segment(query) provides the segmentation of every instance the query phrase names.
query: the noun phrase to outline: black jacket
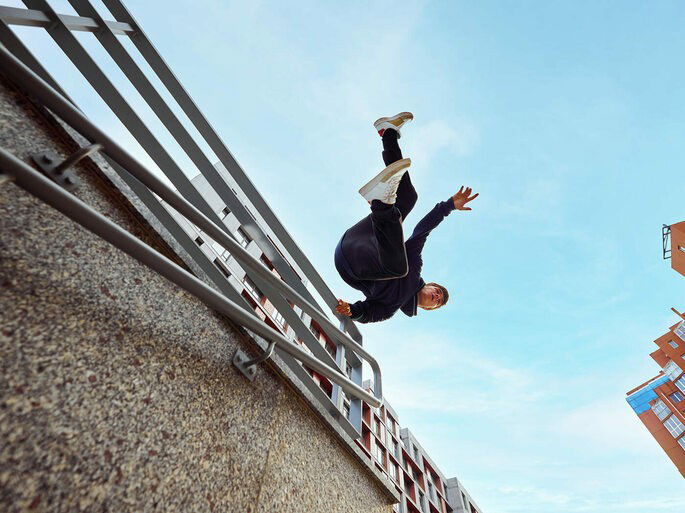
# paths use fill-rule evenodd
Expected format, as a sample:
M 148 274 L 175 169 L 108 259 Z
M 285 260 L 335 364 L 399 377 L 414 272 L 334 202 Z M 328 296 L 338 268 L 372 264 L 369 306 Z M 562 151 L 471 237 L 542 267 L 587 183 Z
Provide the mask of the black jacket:
M 349 241 L 342 240 L 336 249 L 336 266 L 344 281 L 364 294 L 367 299 L 350 305 L 353 320 L 363 323 L 383 321 L 391 317 L 400 309 L 409 317 L 417 315 L 417 294 L 425 284 L 421 276 L 423 262 L 421 254 L 428 235 L 455 208 L 451 198 L 446 201 L 438 203 L 416 226 L 411 236 L 405 242 L 408 267 L 408 274 L 402 278 L 370 281 L 357 279 L 356 276 L 364 274 L 359 270 L 370 267 L 369 259 L 378 259 L 377 252 L 358 251 L 350 252 L 343 251 L 344 243 Z M 371 267 L 378 267 L 380 263 L 372 262 Z

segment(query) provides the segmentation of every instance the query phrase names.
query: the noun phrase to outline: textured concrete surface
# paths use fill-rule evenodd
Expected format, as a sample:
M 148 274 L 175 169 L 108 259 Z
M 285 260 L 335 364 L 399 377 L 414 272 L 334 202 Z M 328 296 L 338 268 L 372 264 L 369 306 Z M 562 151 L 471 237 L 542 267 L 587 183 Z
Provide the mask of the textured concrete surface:
M 261 366 L 254 384 L 250 384 L 229 364 L 236 347 L 254 347 L 236 327 L 181 290 L 15 186 L 7 183 L 0 190 L 0 511 L 99 511 L 356 512 L 392 512 L 387 492 L 284 381 L 267 367 Z M 26 161 L 32 152 L 51 148 L 66 157 L 69 141 L 55 140 L 56 127 L 0 78 L 0 145 Z M 91 163 L 77 166 L 83 185 L 75 191 L 77 196 L 155 248 L 178 260 Z

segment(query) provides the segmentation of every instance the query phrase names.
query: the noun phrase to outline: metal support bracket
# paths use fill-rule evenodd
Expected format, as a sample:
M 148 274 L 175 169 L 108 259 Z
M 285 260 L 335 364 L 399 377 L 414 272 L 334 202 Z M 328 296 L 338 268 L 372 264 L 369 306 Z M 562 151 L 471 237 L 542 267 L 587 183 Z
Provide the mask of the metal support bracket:
M 43 173 L 59 185 L 67 189 L 76 186 L 79 182 L 74 172 L 71 168 L 86 157 L 104 148 L 101 144 L 94 144 L 80 149 L 60 163 L 60 157 L 51 151 L 44 151 L 30 155 L 32 159 Z
M 276 344 L 275 342 L 271 342 L 263 354 L 257 357 L 252 359 L 242 350 L 237 350 L 233 358 L 233 363 L 244 376 L 250 381 L 254 381 L 256 374 L 258 364 L 266 360 L 272 356 Z

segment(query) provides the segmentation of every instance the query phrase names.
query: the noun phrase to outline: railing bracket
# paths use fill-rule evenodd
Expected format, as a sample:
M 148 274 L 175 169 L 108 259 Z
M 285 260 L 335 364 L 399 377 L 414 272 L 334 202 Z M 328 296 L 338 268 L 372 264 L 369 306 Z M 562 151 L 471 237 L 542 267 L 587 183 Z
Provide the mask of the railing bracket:
M 32 159 L 43 173 L 59 185 L 67 189 L 77 186 L 79 182 L 72 168 L 76 164 L 86 157 L 104 148 L 101 144 L 94 144 L 80 149 L 63 161 L 60 162 L 60 157 L 51 151 L 44 151 L 30 155 Z
M 250 381 L 254 381 L 256 374 L 258 364 L 270 358 L 273 353 L 276 343 L 272 341 L 262 355 L 255 358 L 251 358 L 242 350 L 238 349 L 233 358 L 233 363 L 244 376 Z

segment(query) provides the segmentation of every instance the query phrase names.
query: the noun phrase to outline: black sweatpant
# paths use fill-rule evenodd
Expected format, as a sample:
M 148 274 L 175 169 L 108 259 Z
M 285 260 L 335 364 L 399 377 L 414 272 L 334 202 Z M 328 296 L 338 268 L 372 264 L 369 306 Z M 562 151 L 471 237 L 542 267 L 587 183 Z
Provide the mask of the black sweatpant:
M 370 242 L 376 247 L 381 268 L 356 277 L 362 280 L 383 280 L 400 278 L 406 275 L 408 268 L 402 224 L 413 208 L 417 200 L 418 196 L 411 182 L 409 172 L 405 172 L 400 182 L 397 192 L 396 204 L 392 205 L 385 204 L 378 200 L 374 200 L 371 205 L 371 214 L 348 230 L 344 235 L 345 246 L 352 248 L 357 244 L 365 246 Z M 383 145 L 382 157 L 386 166 L 403 158 L 398 143 L 398 135 L 396 131 L 391 129 L 386 129 L 382 137 Z M 347 254 L 347 258 L 351 261 L 356 260 L 355 255 Z M 369 237 L 376 239 L 371 241 L 358 239 Z M 357 268 L 364 268 L 368 267 L 362 264 Z

